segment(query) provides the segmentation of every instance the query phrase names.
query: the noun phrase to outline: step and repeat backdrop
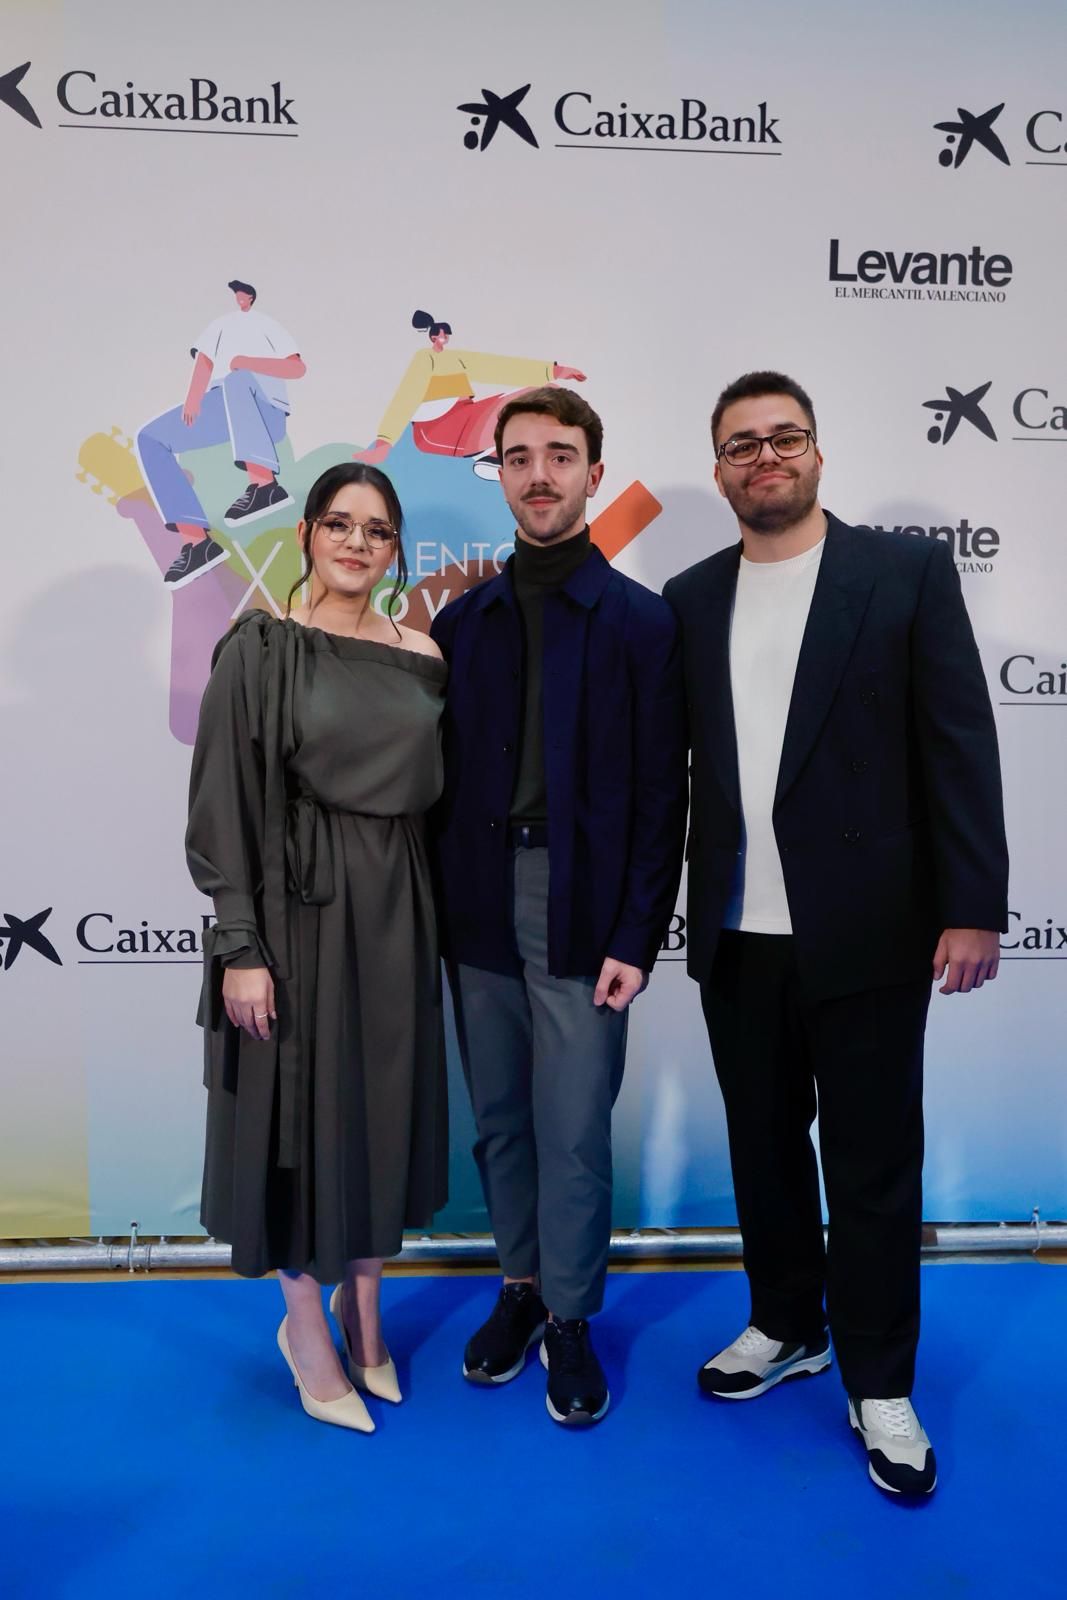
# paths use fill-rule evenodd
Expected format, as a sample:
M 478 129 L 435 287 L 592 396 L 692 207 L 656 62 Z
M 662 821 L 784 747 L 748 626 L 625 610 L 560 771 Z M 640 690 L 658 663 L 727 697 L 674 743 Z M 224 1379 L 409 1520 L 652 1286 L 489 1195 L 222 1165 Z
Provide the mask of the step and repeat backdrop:
M 0 45 L 5 534 L 0 609 L 3 846 L 0 856 L 0 1231 L 6 1237 L 197 1232 L 203 1101 L 196 1009 L 201 941 L 211 910 L 185 876 L 183 832 L 190 747 L 213 644 L 244 607 L 279 608 L 296 575 L 295 524 L 307 489 L 324 466 L 370 449 L 395 479 L 408 519 L 407 622 L 423 628 L 447 597 L 508 556 L 512 530 L 490 458 L 493 420 L 503 396 L 554 376 L 578 386 L 604 417 L 606 466 L 593 535 L 619 568 L 653 587 L 737 536 L 713 482 L 708 417 L 718 389 L 746 369 L 784 368 L 813 394 L 825 459 L 823 501 L 843 519 L 950 544 L 976 630 L 1000 729 L 1012 856 L 1011 923 L 998 982 L 971 997 L 934 998 L 929 1032 L 927 1217 L 942 1220 L 1067 1216 L 1067 858 L 1062 844 L 1067 757 L 1067 349 L 1063 272 L 1067 234 L 1067 13 L 1056 3 L 919 5 L 638 3 L 408 4 L 192 0 L 182 7 L 102 0 L 94 6 L 9 3 Z M 734 1222 L 722 1110 L 685 954 L 685 885 L 659 967 L 633 1014 L 627 1079 L 616 1117 L 619 1226 L 691 1226 Z M 452 1197 L 440 1229 L 484 1228 L 465 1099 L 454 1059 Z M 284 376 L 254 383 L 241 357 L 287 357 Z

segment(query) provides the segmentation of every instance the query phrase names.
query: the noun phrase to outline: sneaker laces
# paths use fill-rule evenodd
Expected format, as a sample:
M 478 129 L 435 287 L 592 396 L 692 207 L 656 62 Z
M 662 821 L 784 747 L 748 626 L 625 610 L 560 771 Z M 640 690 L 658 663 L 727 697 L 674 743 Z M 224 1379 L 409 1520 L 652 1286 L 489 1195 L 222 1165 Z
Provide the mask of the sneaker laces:
M 892 1399 L 867 1399 L 862 1404 L 871 1409 L 880 1426 L 880 1430 L 891 1437 L 910 1439 L 917 1437 L 917 1420 L 913 1409 L 908 1398 L 896 1398 Z
M 243 509 L 247 508 L 251 503 L 257 491 L 258 485 L 250 483 L 246 491 L 234 502 L 234 510 Z
M 763 1354 L 767 1352 L 769 1346 L 781 1343 L 771 1339 L 754 1326 L 750 1325 L 733 1344 L 732 1349 L 741 1355 L 746 1355 L 758 1353 Z
M 508 1322 L 522 1311 L 529 1295 L 536 1292 L 530 1284 L 522 1283 L 504 1284 L 491 1314 L 491 1320 Z
M 584 1336 L 586 1325 L 582 1319 L 555 1320 L 549 1326 L 555 1328 L 556 1335 L 549 1347 L 552 1358 L 552 1365 L 558 1375 L 573 1375 L 581 1372 L 585 1364 Z

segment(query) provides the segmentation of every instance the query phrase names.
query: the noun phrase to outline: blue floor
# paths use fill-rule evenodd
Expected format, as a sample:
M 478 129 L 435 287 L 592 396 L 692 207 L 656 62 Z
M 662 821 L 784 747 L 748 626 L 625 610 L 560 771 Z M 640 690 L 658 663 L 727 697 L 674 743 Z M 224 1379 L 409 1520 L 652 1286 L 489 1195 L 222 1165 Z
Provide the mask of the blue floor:
M 596 1339 L 612 1386 L 613 1408 L 600 1428 L 578 1434 L 550 1423 L 539 1365 L 502 1390 L 473 1389 L 459 1379 L 461 1345 L 492 1304 L 492 1278 L 393 1278 L 384 1285 L 387 1331 L 408 1399 L 397 1409 L 372 1401 L 379 1432 L 364 1438 L 306 1420 L 272 1341 L 281 1298 L 274 1282 L 135 1282 L 0 1286 L 0 1592 L 5 1600 L 81 1597 L 364 1596 L 378 1600 L 418 1597 L 752 1597 L 1039 1600 L 1067 1595 L 1067 1560 L 1062 1535 L 1067 1425 L 1067 1268 L 1017 1264 L 924 1269 L 924 1335 L 917 1402 L 939 1456 L 941 1484 L 932 1500 L 913 1509 L 882 1499 L 849 1432 L 837 1373 L 785 1386 L 750 1404 L 702 1400 L 693 1381 L 697 1364 L 743 1325 L 748 1297 L 738 1272 L 613 1275 Z

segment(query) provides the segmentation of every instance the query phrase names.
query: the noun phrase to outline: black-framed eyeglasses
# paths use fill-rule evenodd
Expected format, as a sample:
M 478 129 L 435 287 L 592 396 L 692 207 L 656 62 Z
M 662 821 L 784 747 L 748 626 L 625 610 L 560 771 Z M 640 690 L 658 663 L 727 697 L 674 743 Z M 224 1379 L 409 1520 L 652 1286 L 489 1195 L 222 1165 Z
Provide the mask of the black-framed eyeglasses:
M 753 464 L 758 460 L 764 444 L 769 444 L 775 455 L 782 459 L 794 458 L 805 454 L 810 443 L 814 444 L 814 435 L 810 429 L 791 428 L 777 431 L 771 435 L 758 437 L 744 436 L 730 439 L 718 448 L 717 458 L 724 458 L 733 466 L 741 467 Z
M 360 530 L 367 547 L 371 549 L 380 549 L 391 543 L 396 537 L 396 530 L 388 523 L 380 519 L 371 519 L 361 523 L 344 513 L 330 513 L 314 520 L 331 541 L 339 544 L 350 538 L 356 530 Z

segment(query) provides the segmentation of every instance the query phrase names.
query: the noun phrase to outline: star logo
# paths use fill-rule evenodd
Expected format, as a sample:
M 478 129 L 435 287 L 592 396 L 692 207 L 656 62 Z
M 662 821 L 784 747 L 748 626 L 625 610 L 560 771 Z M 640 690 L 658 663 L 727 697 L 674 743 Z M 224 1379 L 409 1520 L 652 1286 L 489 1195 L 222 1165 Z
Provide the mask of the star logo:
M 464 136 L 464 144 L 470 150 L 479 149 L 483 152 L 492 141 L 500 126 L 504 126 L 534 148 L 539 148 L 537 140 L 527 120 L 517 108 L 532 87 L 529 83 L 503 98 L 486 89 L 481 90 L 483 101 L 460 104 L 456 109 L 470 115 L 472 127 Z M 484 123 L 480 135 L 474 130 Z
M 7 942 L 2 965 L 4 971 L 9 970 L 24 947 L 32 949 L 51 962 L 62 966 L 62 960 L 51 943 L 41 930 L 44 923 L 51 914 L 52 908 L 50 907 L 30 918 L 24 920 L 16 917 L 9 912 L 4 913 L 5 920 L 0 926 L 0 944 Z
M 1005 165 L 1011 164 L 1003 143 L 991 127 L 1005 107 L 1003 102 L 980 115 L 975 115 L 961 107 L 957 108 L 958 121 L 945 121 L 934 124 L 935 129 L 946 134 L 946 146 L 939 154 L 939 161 L 942 166 L 956 170 L 963 162 L 976 143 Z M 956 145 L 955 153 L 950 147 Z
M 990 389 L 992 379 L 965 394 L 951 386 L 946 386 L 945 397 L 926 401 L 922 405 L 935 413 L 935 424 L 928 429 L 927 438 L 930 443 L 947 445 L 962 421 L 967 421 L 982 434 L 995 442 L 997 438 L 995 431 L 980 403 Z
M 0 77 L 0 100 L 34 126 L 40 129 L 42 125 L 33 107 L 18 86 L 32 63 L 28 61 L 19 67 L 12 69 Z

